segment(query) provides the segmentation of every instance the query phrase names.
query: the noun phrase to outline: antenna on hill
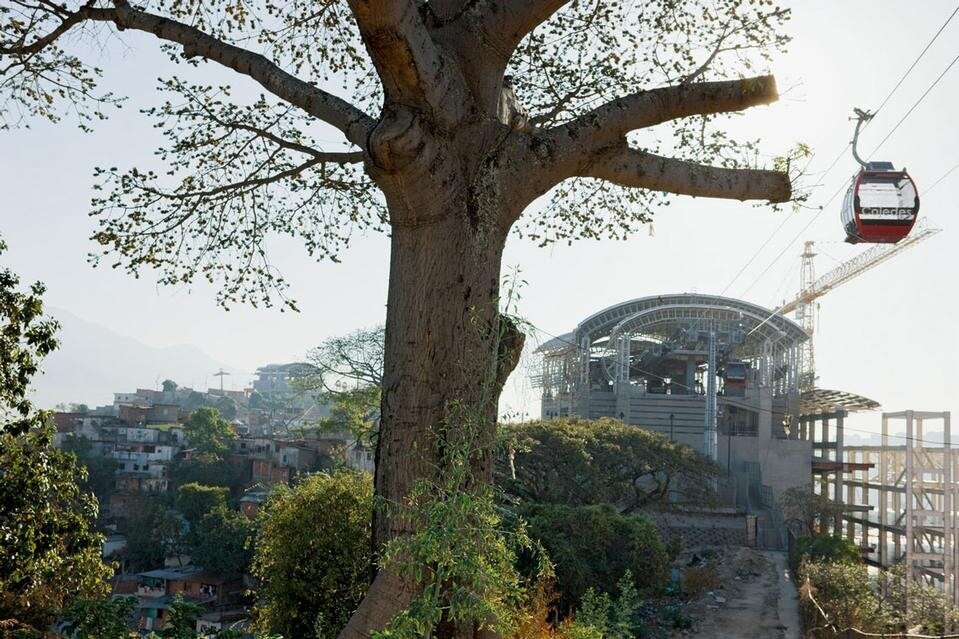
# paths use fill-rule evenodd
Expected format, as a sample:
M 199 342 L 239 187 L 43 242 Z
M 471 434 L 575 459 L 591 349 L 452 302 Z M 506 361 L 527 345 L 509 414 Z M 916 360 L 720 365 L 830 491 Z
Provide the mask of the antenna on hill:
M 220 378 L 220 387 L 221 395 L 224 391 L 224 386 L 223 377 L 231 374 L 226 372 L 221 368 L 218 372 L 212 375 Z

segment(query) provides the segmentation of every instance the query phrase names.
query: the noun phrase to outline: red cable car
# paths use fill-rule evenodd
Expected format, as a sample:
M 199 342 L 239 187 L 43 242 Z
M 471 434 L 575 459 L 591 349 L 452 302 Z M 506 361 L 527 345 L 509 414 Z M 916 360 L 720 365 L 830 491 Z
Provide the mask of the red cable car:
M 843 200 L 841 219 L 846 235 L 846 241 L 850 243 L 895 243 L 909 234 L 915 224 L 919 210 L 919 198 L 915 183 L 905 170 L 897 171 L 891 162 L 866 162 L 858 154 L 857 145 L 861 127 L 873 117 L 871 113 L 858 109 L 854 109 L 857 121 L 852 146 L 852 154 L 862 168 L 853 178 Z
M 919 199 L 915 183 L 905 170 L 897 171 L 890 162 L 869 162 L 854 176 L 843 201 L 842 212 L 842 221 L 846 235 L 846 241 L 850 243 L 895 243 L 909 234 L 916 222 L 919 210 Z
M 748 365 L 744 362 L 740 360 L 731 360 L 726 363 L 723 372 L 724 389 L 722 393 L 726 396 L 741 397 L 745 396 L 746 383 L 748 372 Z

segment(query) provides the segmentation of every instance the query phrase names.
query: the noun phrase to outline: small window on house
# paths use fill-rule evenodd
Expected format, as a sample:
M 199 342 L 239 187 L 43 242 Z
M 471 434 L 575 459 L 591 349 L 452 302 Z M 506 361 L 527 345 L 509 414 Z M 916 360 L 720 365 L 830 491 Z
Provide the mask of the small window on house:
M 133 470 L 136 471 L 140 470 L 138 463 L 133 465 Z

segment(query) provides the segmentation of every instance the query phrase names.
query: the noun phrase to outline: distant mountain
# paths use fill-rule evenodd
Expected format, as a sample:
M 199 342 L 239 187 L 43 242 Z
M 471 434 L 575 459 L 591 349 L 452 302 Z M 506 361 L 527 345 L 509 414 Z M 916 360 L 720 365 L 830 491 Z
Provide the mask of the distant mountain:
M 113 402 L 113 392 L 131 392 L 137 388 L 156 388 L 162 380 L 169 378 L 181 385 L 205 390 L 204 385 L 218 386 L 218 379 L 211 374 L 221 369 L 239 375 L 239 371 L 217 361 L 195 346 L 186 344 L 160 348 L 148 346 L 132 338 L 121 335 L 99 324 L 84 320 L 63 309 L 49 308 L 48 314 L 60 322 L 60 348 L 43 361 L 43 374 L 34 378 L 33 400 L 42 408 L 50 408 L 59 403 L 85 403 L 92 407 Z

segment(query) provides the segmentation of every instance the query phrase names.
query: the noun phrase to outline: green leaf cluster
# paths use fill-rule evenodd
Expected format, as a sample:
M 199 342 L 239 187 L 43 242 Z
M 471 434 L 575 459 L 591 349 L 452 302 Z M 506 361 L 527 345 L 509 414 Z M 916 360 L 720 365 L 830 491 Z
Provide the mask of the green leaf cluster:
M 568 634 L 577 639 L 633 639 L 644 634 L 646 629 L 640 613 L 642 602 L 639 593 L 634 585 L 634 577 L 630 571 L 626 571 L 616 585 L 617 590 L 614 595 L 607 593 L 598 593 L 591 588 L 585 592 L 571 622 L 566 625 L 564 634 Z
M 451 632 L 472 627 L 505 635 L 516 625 L 518 614 L 526 595 L 525 584 L 516 566 L 518 552 L 533 550 L 534 545 L 522 521 L 506 526 L 492 485 L 475 480 L 474 468 L 483 455 L 482 436 L 484 416 L 478 408 L 454 404 L 448 411 L 448 424 L 434 430 L 440 462 L 434 477 L 415 481 L 405 503 L 393 506 L 391 515 L 405 521 L 413 533 L 395 538 L 387 543 L 382 553 L 381 570 L 390 571 L 416 584 L 418 589 L 408 608 L 395 615 L 386 629 L 376 635 L 380 639 L 416 639 L 430 634 L 439 626 Z M 540 560 L 536 571 L 548 575 L 552 568 L 543 554 L 537 554 Z
M 236 432 L 227 420 L 221 417 L 218 409 L 207 406 L 202 406 L 192 412 L 184 427 L 184 434 L 189 446 L 195 448 L 198 456 L 204 457 L 214 460 L 223 459 L 230 451 L 230 444 L 237 436 Z
M 176 492 L 175 507 L 187 520 L 193 526 L 199 523 L 203 516 L 219 508 L 227 508 L 229 492 L 227 488 L 220 486 L 209 486 L 194 482 L 179 485 Z
M 251 573 L 260 582 L 255 590 L 259 602 L 254 610 L 258 632 L 277 634 L 287 637 L 317 637 L 321 639 L 335 637 L 344 626 L 366 592 L 370 581 L 372 560 L 371 521 L 373 506 L 373 487 L 370 475 L 343 471 L 330 474 L 316 474 L 309 476 L 291 488 L 278 486 L 258 516 Z
M 711 483 L 724 470 L 688 446 L 668 440 L 664 435 L 607 418 L 595 420 L 568 418 L 509 424 L 501 426 L 495 472 L 496 482 L 506 493 L 530 502 L 581 505 L 611 503 L 627 514 L 652 505 L 681 502 L 700 504 L 709 503 L 713 498 Z
M 101 560 L 102 536 L 92 530 L 99 509 L 95 497 L 79 487 L 86 479 L 86 472 L 73 455 L 60 450 L 53 445 L 55 432 L 48 413 L 35 410 L 26 394 L 31 379 L 36 372 L 41 358 L 56 347 L 56 323 L 44 317 L 41 296 L 44 286 L 35 283 L 26 294 L 19 290 L 19 278 L 8 269 L 0 269 L 0 627 L 19 627 L 26 636 L 43 634 L 56 612 L 78 597 L 92 598 L 108 592 L 107 581 L 113 570 Z M 6 248 L 0 240 L 0 254 Z
M 202 516 L 192 528 L 188 537 L 189 552 L 193 563 L 226 579 L 239 578 L 248 569 L 252 556 L 251 546 L 254 524 L 242 513 L 223 506 L 218 506 Z
M 556 588 L 559 595 L 558 604 L 560 611 L 569 611 L 576 608 L 589 590 L 609 594 L 622 590 L 620 582 L 626 573 L 632 575 L 632 587 L 643 590 L 656 590 L 665 585 L 669 560 L 665 546 L 655 526 L 647 520 L 637 516 L 622 515 L 609 505 L 587 506 L 570 506 L 547 504 L 528 504 L 519 511 L 527 520 L 529 535 L 540 543 L 555 566 Z

